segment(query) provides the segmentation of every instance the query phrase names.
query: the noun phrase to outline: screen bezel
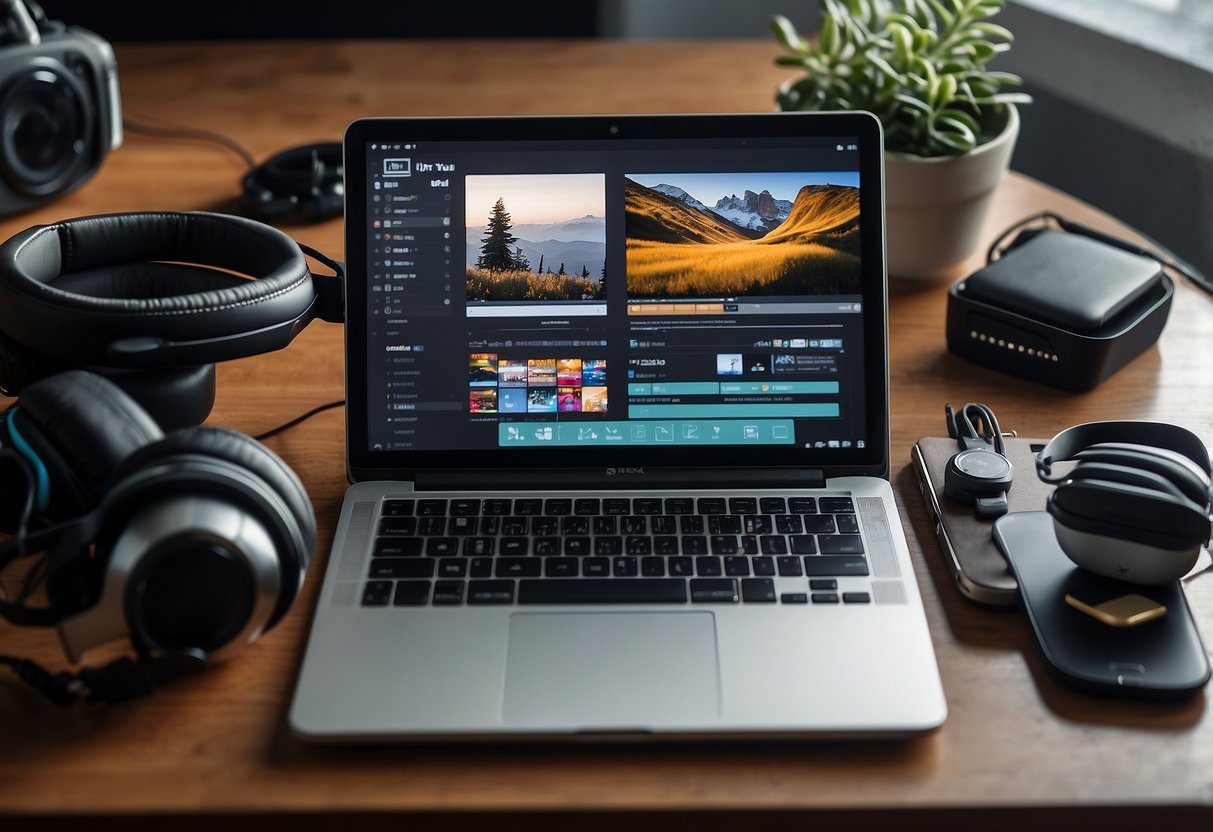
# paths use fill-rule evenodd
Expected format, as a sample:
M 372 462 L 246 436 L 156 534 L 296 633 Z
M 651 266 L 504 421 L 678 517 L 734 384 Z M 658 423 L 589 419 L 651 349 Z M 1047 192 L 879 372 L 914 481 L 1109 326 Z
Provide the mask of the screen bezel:
M 655 447 L 651 445 L 580 449 L 373 451 L 368 448 L 367 363 L 364 356 L 368 323 L 366 310 L 367 146 L 371 143 L 543 141 L 558 137 L 562 140 L 687 140 L 718 139 L 744 147 L 746 142 L 768 138 L 859 138 L 861 260 L 865 353 L 871 372 L 866 376 L 865 405 L 868 442 L 860 449 L 801 448 L 794 445 L 769 446 L 778 468 L 817 468 L 831 476 L 860 475 L 888 476 L 889 433 L 887 276 L 885 262 L 883 142 L 879 120 L 865 112 L 824 113 L 790 113 L 615 116 L 411 117 L 360 119 L 350 124 L 344 136 L 346 293 L 347 472 L 351 481 L 412 478 L 421 471 L 451 471 L 628 467 L 693 469 L 770 467 L 747 446 L 717 446 L 708 454 L 696 446 Z

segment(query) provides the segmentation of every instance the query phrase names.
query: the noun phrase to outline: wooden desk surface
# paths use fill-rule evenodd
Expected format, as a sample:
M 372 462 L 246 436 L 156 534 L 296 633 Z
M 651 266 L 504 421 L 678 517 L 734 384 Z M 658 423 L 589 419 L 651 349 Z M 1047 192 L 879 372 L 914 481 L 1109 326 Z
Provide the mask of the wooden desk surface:
M 517 811 L 510 827 L 568 823 L 568 813 L 591 812 L 576 828 L 608 825 L 610 812 L 681 828 L 744 814 L 744 829 L 844 819 L 850 828 L 884 825 L 929 809 L 937 829 L 979 820 L 981 828 L 1074 820 L 1073 812 L 1095 812 L 1106 825 L 1162 820 L 1208 824 L 1213 816 L 1213 725 L 1206 695 L 1173 705 L 1080 696 L 1050 679 L 1022 615 L 975 608 L 951 587 L 907 463 L 914 440 L 941 432 L 943 402 L 985 401 L 1020 435 L 1047 436 L 1072 423 L 1103 418 L 1159 419 L 1182 423 L 1213 443 L 1213 298 L 1181 284 L 1161 342 L 1092 393 L 1070 394 L 985 371 L 947 353 L 944 338 L 945 286 L 894 283 L 891 288 L 892 468 L 952 714 L 933 735 L 907 743 L 563 747 L 309 747 L 290 737 L 284 719 L 324 560 L 323 546 L 301 597 L 283 623 L 238 657 L 146 700 L 114 707 L 60 710 L 0 674 L 0 817 L 50 820 L 68 828 L 81 818 L 206 813 L 206 818 L 304 813 L 324 821 L 349 812 L 387 824 L 408 812 L 410 828 L 443 824 L 451 813 Z M 777 50 L 768 42 L 632 43 L 591 41 L 132 45 L 118 49 L 124 108 L 129 118 L 220 130 L 262 157 L 306 141 L 337 139 L 348 121 L 364 115 L 767 110 L 784 71 L 771 65 Z M 211 144 L 129 136 L 85 188 L 36 212 L 0 222 L 3 239 L 33 223 L 113 210 L 229 209 L 244 168 L 236 156 Z M 210 421 L 254 434 L 343 394 L 341 329 L 315 323 L 286 351 L 221 365 L 218 402 Z M 332 410 L 268 442 L 302 475 L 316 507 L 322 541 L 330 540 L 343 490 L 343 415 Z M 1045 206 L 1112 230 L 1112 220 L 1049 187 L 1014 174 L 1001 186 L 986 236 Z M 57 668 L 64 662 L 54 634 L 0 626 L 4 652 L 35 657 Z M 287 229 L 296 239 L 341 256 L 341 222 Z M 1213 639 L 1213 574 L 1190 583 L 1189 595 L 1205 636 Z

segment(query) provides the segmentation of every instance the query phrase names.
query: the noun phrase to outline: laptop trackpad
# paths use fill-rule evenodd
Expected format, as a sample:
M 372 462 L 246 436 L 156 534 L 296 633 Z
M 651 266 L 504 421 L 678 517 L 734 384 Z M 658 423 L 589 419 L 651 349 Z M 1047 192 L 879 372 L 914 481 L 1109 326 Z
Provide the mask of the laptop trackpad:
M 679 613 L 519 613 L 510 617 L 503 709 L 505 722 L 579 729 L 645 730 L 651 727 L 710 724 L 720 716 L 721 700 L 714 616 L 709 612 Z

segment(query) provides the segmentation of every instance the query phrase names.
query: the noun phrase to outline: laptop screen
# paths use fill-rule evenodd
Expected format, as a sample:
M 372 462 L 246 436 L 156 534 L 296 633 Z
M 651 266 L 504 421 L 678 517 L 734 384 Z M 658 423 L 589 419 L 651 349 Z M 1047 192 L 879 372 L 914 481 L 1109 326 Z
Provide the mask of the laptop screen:
M 409 119 L 368 119 L 352 123 L 345 138 L 346 194 L 348 443 L 352 478 L 399 476 L 422 469 L 614 466 L 812 466 L 838 473 L 887 471 L 887 366 L 881 144 L 878 122 L 864 114 L 767 114 L 763 115 Z

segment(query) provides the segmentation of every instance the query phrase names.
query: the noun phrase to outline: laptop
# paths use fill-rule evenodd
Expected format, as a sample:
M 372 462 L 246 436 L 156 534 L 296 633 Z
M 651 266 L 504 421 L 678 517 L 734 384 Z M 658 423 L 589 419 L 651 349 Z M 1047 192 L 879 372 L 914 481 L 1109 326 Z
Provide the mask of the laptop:
M 349 481 L 289 714 L 292 731 L 309 741 L 355 741 L 906 737 L 939 727 L 947 710 L 918 586 L 889 482 L 888 351 L 881 130 L 870 114 L 775 114 L 368 119 L 356 121 L 345 132 L 347 439 Z

